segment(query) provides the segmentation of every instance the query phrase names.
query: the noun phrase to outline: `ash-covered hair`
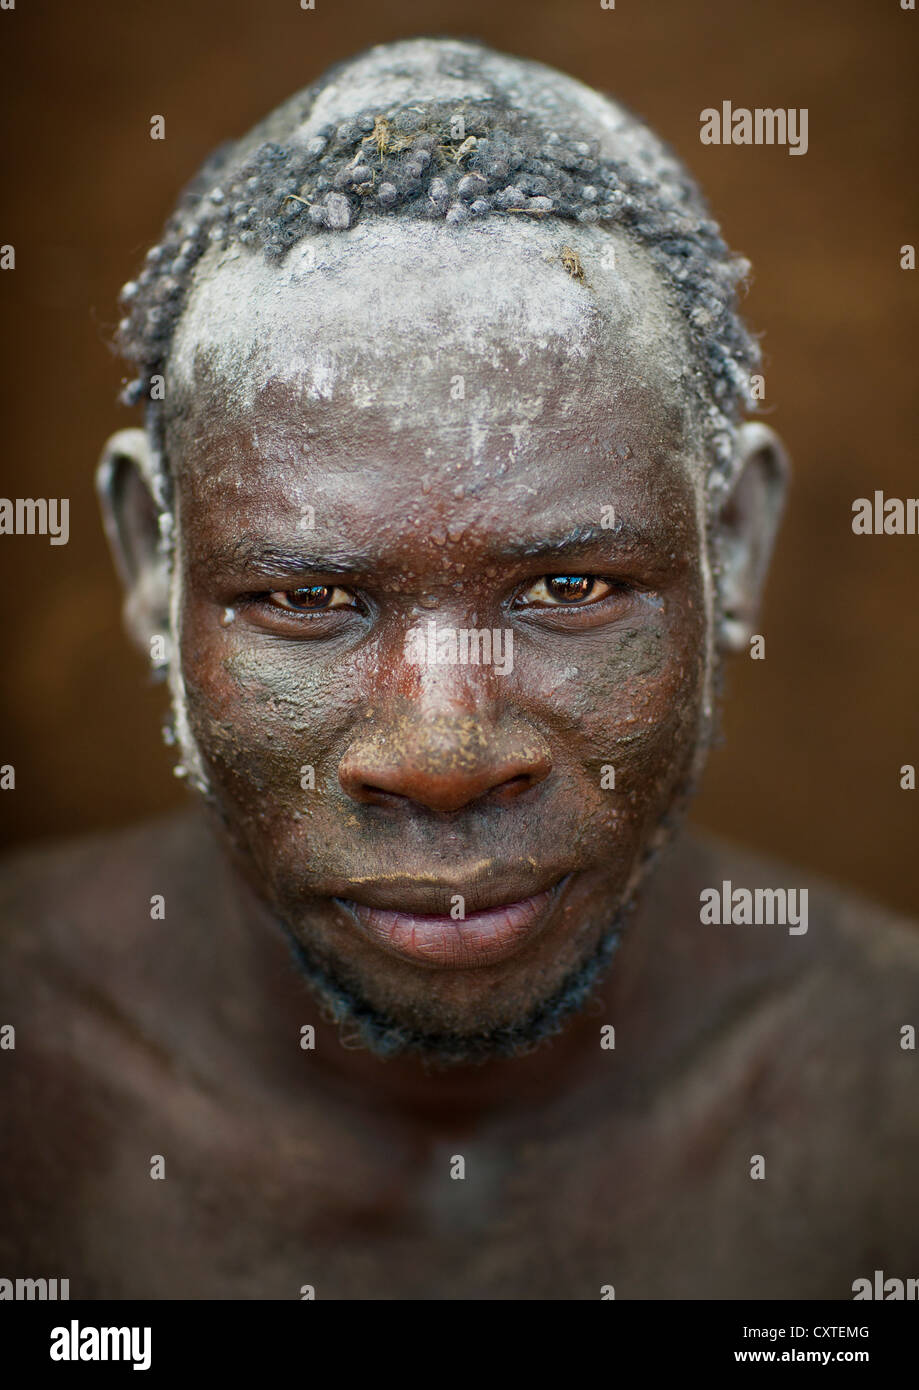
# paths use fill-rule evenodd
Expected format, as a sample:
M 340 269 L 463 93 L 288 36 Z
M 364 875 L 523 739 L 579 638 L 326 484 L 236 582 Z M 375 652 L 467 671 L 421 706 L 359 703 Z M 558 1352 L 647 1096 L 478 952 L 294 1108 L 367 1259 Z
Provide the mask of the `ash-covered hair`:
M 709 495 L 713 503 L 726 485 L 734 449 L 734 431 L 742 412 L 754 408 L 750 378 L 759 362 L 759 347 L 739 317 L 736 293 L 750 266 L 729 251 L 696 183 L 679 160 L 643 122 L 610 99 L 542 64 L 503 55 L 477 43 L 450 39 L 414 39 L 379 46 L 334 67 L 238 141 L 218 149 L 184 193 L 139 276 L 121 290 L 126 316 L 118 327 L 117 345 L 138 373 L 122 394 L 129 405 L 144 400 L 155 454 L 157 501 L 168 510 L 171 488 L 162 442 L 162 402 L 150 396 L 153 377 L 166 374 L 171 344 L 200 259 L 210 245 L 241 245 L 274 260 L 303 237 L 337 235 L 366 217 L 439 220 L 448 228 L 476 218 L 548 218 L 621 229 L 648 251 L 688 328 L 695 356 L 693 371 L 710 456 Z

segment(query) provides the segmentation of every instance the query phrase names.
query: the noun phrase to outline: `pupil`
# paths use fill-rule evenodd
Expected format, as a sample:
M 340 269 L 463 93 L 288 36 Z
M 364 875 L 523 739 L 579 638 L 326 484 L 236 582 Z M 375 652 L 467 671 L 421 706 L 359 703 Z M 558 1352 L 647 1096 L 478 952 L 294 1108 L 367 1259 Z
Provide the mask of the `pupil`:
M 331 589 L 327 586 L 317 585 L 298 589 L 292 592 L 290 596 L 291 601 L 297 606 L 315 608 L 323 606 L 330 599 Z
M 587 597 L 593 585 L 593 579 L 585 576 L 552 576 L 548 582 L 549 593 L 555 598 L 564 602 L 572 602 Z

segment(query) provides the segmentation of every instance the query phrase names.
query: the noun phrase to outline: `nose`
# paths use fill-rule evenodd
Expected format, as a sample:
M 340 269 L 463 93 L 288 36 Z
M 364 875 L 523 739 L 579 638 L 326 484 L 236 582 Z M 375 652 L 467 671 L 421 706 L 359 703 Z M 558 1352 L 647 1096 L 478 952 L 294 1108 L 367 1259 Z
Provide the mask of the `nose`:
M 346 794 L 358 803 L 383 806 L 410 805 L 441 813 L 457 812 L 487 798 L 493 804 L 507 804 L 549 775 L 552 760 L 546 742 L 535 731 L 518 726 L 505 730 L 488 729 L 474 716 L 447 713 L 421 722 L 409 716 L 361 738 L 347 750 L 339 765 L 339 781 Z

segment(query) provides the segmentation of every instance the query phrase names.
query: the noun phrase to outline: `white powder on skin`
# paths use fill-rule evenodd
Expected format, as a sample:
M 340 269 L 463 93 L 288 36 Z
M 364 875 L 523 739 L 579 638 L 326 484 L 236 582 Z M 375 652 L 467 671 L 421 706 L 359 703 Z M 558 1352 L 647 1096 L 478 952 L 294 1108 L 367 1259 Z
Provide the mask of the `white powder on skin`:
M 187 399 L 204 369 L 220 386 L 226 411 L 246 415 L 262 392 L 274 383 L 295 384 L 307 405 L 346 397 L 358 410 L 384 404 L 393 430 L 409 425 L 419 392 L 436 390 L 443 399 L 445 425 L 468 429 L 474 462 L 480 462 L 489 427 L 512 429 L 519 441 L 542 414 L 543 395 L 515 388 L 513 370 L 553 344 L 578 361 L 604 394 L 620 390 L 630 337 L 659 343 L 658 370 L 668 384 L 684 378 L 687 341 L 651 261 L 624 234 L 535 222 L 522 216 L 518 221 L 494 221 L 448 229 L 436 224 L 379 219 L 359 223 L 348 231 L 307 238 L 294 246 L 281 264 L 268 263 L 258 251 L 210 249 L 201 265 L 174 340 L 167 375 L 171 395 Z M 412 373 L 391 370 L 393 336 L 412 347 Z M 586 275 L 583 281 L 572 278 L 560 263 L 564 246 L 578 251 Z M 493 370 L 479 371 L 460 398 L 450 389 L 468 361 Z
M 531 376 L 524 392 L 514 385 L 513 365 L 526 363 L 553 347 L 581 365 L 594 390 L 612 401 L 623 388 L 634 384 L 670 400 L 687 396 L 687 334 L 648 256 L 623 234 L 519 218 L 457 227 L 379 218 L 346 231 L 313 236 L 295 245 L 281 263 L 268 263 L 259 251 L 212 249 L 201 266 L 176 335 L 167 373 L 170 400 L 192 399 L 202 368 L 219 387 L 221 407 L 230 418 L 245 418 L 262 392 L 279 382 L 295 387 L 306 404 L 359 411 L 383 407 L 391 430 L 411 429 L 419 395 L 433 393 L 443 405 L 439 429 L 464 431 L 468 463 L 474 468 L 503 456 L 510 463 L 532 429 L 559 427 L 584 409 L 584 393 L 559 394 L 551 380 L 534 393 Z M 201 790 L 208 790 L 204 767 L 189 726 L 186 694 L 178 661 L 169 663 L 176 732 L 187 774 Z M 706 461 L 699 432 L 691 426 L 687 465 L 694 474 L 698 525 L 704 526 Z M 707 555 L 703 557 L 708 633 L 704 705 L 709 713 L 712 701 L 714 587 Z M 631 374 L 629 344 L 637 339 L 656 343 L 655 380 L 638 382 Z M 181 562 L 172 573 L 172 621 L 176 650 L 180 650 Z M 470 368 L 470 391 L 463 400 L 451 401 L 448 383 L 463 366 Z M 578 252 L 585 280 L 570 277 L 560 262 L 565 245 Z M 551 419 L 544 420 L 545 396 L 553 389 Z

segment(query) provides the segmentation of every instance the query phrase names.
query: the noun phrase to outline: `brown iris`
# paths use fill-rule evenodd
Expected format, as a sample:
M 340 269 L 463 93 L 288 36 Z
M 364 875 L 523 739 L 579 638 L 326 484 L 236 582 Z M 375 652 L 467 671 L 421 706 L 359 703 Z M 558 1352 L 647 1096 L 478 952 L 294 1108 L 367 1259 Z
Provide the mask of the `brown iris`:
M 322 585 L 309 586 L 288 592 L 287 596 L 293 606 L 308 608 L 320 608 L 328 604 L 331 598 L 333 590 L 330 586 Z
M 591 576 L 574 576 L 558 575 L 546 577 L 545 582 L 546 589 L 550 596 L 560 602 L 574 602 L 588 598 L 596 581 Z
M 329 609 L 349 606 L 351 598 L 349 592 L 335 586 L 318 584 L 285 591 L 275 591 L 270 595 L 271 601 L 276 607 L 302 611 L 324 611 Z

